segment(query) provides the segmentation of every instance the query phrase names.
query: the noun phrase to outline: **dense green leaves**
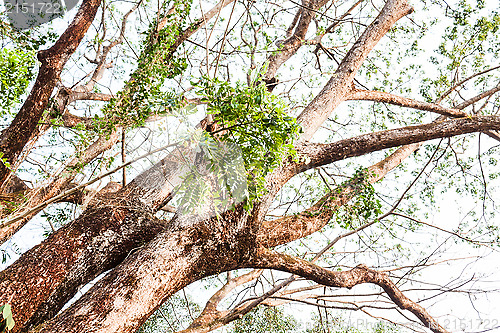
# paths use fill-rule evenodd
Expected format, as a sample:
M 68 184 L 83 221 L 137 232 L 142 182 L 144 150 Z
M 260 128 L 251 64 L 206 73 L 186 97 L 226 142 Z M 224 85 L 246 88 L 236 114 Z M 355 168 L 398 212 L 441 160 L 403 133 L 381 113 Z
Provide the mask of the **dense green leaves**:
M 264 84 L 245 85 L 239 83 L 234 86 L 216 79 L 204 78 L 195 84 L 207 107 L 207 113 L 212 114 L 216 125 L 210 133 L 199 130 L 194 131 L 188 141 L 191 146 L 195 145 L 199 153 L 198 162 L 188 166 L 192 169 L 184 178 L 183 182 L 177 190 L 180 213 L 196 212 L 196 208 L 212 200 L 214 210 L 223 211 L 233 204 L 241 202 L 247 198 L 246 207 L 251 208 L 254 200 L 264 193 L 264 177 L 276 167 L 285 155 L 294 155 L 293 141 L 299 134 L 300 128 L 293 118 L 285 114 L 286 105 L 275 96 L 268 92 Z
M 237 144 L 241 150 L 246 169 L 249 175 L 249 183 L 250 199 L 256 198 L 265 192 L 264 187 L 264 177 L 279 165 L 282 158 L 287 154 L 294 155 L 293 142 L 300 132 L 300 128 L 296 121 L 285 112 L 286 106 L 279 98 L 268 92 L 263 83 L 256 83 L 250 86 L 238 83 L 234 86 L 216 79 L 211 80 L 206 78 L 197 83 L 199 89 L 198 93 L 203 96 L 203 101 L 207 103 L 207 112 L 214 116 L 214 121 L 221 127 L 210 134 L 224 141 L 228 141 Z
M 176 109 L 180 106 L 180 97 L 166 90 L 164 86 L 166 80 L 179 75 L 187 66 L 185 58 L 174 55 L 176 42 L 189 14 L 191 6 L 191 0 L 165 1 L 159 16 L 150 26 L 143 44 L 143 49 L 139 58 L 137 68 L 125 86 L 103 111 L 106 116 L 104 121 L 100 121 L 99 126 L 101 130 L 110 131 L 117 125 L 132 127 L 142 126 L 148 117 L 153 114 L 164 114 Z
M 368 175 L 366 169 L 358 169 L 351 179 L 350 179 L 340 186 L 338 190 L 342 190 L 346 185 L 351 187 L 355 190 L 355 195 L 352 200 L 336 212 L 336 221 L 342 228 L 349 229 L 353 229 L 367 221 L 369 219 L 374 219 L 382 213 L 381 208 L 382 206 L 379 200 L 377 199 L 375 190 L 371 184 L 367 181 Z
M 296 321 L 292 316 L 285 314 L 282 308 L 272 307 L 265 307 L 259 306 L 247 314 L 240 320 L 235 322 L 230 332 L 233 333 L 245 333 L 264 332 L 283 333 L 296 332 Z
M 190 170 L 184 178 L 182 183 L 177 190 L 179 208 L 178 212 L 184 214 L 193 212 L 200 213 L 197 209 L 205 204 L 210 204 L 215 213 L 224 211 L 236 204 L 246 200 L 248 196 L 247 176 L 240 148 L 232 142 L 219 142 L 215 140 L 205 131 L 199 129 L 194 132 L 186 143 L 195 149 L 197 156 L 194 163 L 188 166 Z
M 0 105 L 1 115 L 3 116 L 10 113 L 14 107 L 20 102 L 20 98 L 25 92 L 33 76 L 32 70 L 35 64 L 34 52 L 17 49 L 15 50 L 5 48 L 0 51 Z

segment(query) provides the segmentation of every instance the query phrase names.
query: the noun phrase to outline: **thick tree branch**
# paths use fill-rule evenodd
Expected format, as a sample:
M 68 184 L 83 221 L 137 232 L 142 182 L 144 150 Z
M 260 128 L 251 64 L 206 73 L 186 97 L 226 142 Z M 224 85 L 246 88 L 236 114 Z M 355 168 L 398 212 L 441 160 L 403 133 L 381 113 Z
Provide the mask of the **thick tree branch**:
M 155 236 L 165 225 L 153 217 L 146 207 L 141 207 L 141 203 L 122 194 L 113 193 L 97 197 L 93 204 L 75 221 L 63 227 L 44 241 L 21 256 L 16 262 L 0 273 L 0 302 L 9 302 L 15 310 L 16 325 L 13 332 L 22 332 L 56 315 L 59 310 L 77 292 L 79 287 L 87 283 L 104 271 L 113 267 L 125 258 L 129 250 L 141 246 Z M 130 219 L 134 219 L 135 223 L 130 223 Z
M 312 19 L 315 15 L 315 11 L 325 5 L 329 0 L 311 0 L 304 2 L 304 7 L 299 8 L 293 21 L 287 31 L 287 38 L 279 44 L 280 50 L 268 58 L 268 65 L 266 73 L 263 76 L 263 80 L 267 85 L 269 90 L 273 89 L 277 81 L 275 78 L 277 72 L 281 65 L 291 58 L 304 43 L 306 34 Z
M 383 103 L 387 103 L 398 106 L 432 112 L 442 115 L 455 118 L 467 116 L 466 113 L 454 108 L 447 108 L 437 104 L 418 101 L 412 99 L 399 96 L 389 93 L 381 91 L 374 91 L 357 89 L 353 89 L 349 96 L 348 100 L 361 100 L 378 102 Z
M 371 166 L 367 170 L 367 178 L 354 178 L 348 181 L 336 189 L 328 193 L 315 204 L 304 211 L 295 215 L 287 216 L 277 219 L 264 221 L 258 233 L 257 238 L 258 243 L 265 247 L 272 247 L 290 242 L 297 239 L 307 236 L 321 229 L 329 222 L 335 211 L 352 199 L 357 193 L 362 188 L 368 183 L 374 183 L 383 178 L 386 174 L 397 166 L 414 151 L 418 148 L 419 144 L 412 144 L 400 148 L 383 160 Z
M 53 197 L 57 195 L 68 186 L 79 172 L 79 166 L 84 165 L 89 163 L 102 153 L 110 149 L 119 141 L 120 137 L 119 132 L 116 130 L 108 135 L 101 135 L 92 145 L 88 147 L 83 155 L 75 157 L 68 163 L 62 173 L 54 179 L 50 185 L 32 193 L 33 197 L 29 201 L 24 210 L 16 215 L 23 215 L 23 219 L 16 219 L 13 224 L 11 220 L 6 226 L 3 222 L 0 228 L 0 243 L 4 242 L 30 220 L 39 210 L 34 209 Z M 205 15 L 202 19 L 198 20 L 198 24 L 192 25 L 182 33 L 171 48 L 170 53 L 172 54 L 181 43 L 199 29 L 202 25 L 202 23 L 214 16 L 217 11 L 234 0 L 223 0 Z M 106 95 L 86 92 L 82 89 L 76 89 L 79 91 L 66 93 L 69 102 L 73 98 L 84 97 L 108 99 Z M 92 120 L 71 115 L 65 115 L 62 120 L 69 125 L 76 125 L 76 123 L 82 122 L 87 126 L 92 126 Z M 167 182 L 167 187 L 162 191 L 167 195 L 158 197 L 157 204 L 169 196 L 173 188 L 168 182 L 168 178 L 163 177 L 156 174 L 154 182 L 164 178 Z M 160 162 L 160 167 L 156 169 L 156 172 L 172 172 L 175 168 L 170 161 L 166 161 Z M 126 17 L 138 6 L 134 6 L 128 13 L 123 20 L 121 33 L 119 38 L 110 45 L 106 52 L 123 39 L 123 35 L 126 19 Z M 141 185 L 135 189 L 146 196 L 146 194 Z M 131 186 L 138 185 L 134 181 Z M 148 180 L 141 179 L 143 182 Z M 29 215 L 24 214 L 28 211 Z
M 314 281 L 326 286 L 341 288 L 351 288 L 357 285 L 367 283 L 375 284 L 382 288 L 395 304 L 400 308 L 411 312 L 428 328 L 437 333 L 446 333 L 447 331 L 433 318 L 432 318 L 422 306 L 406 297 L 385 273 L 371 269 L 364 265 L 360 265 L 348 271 L 334 272 L 320 267 L 304 260 L 291 256 L 274 252 L 264 248 L 259 248 L 249 260 L 248 267 L 257 268 L 275 269 L 295 274 Z
M 11 124 L 7 129 L 3 131 L 0 137 L 0 151 L 11 165 L 15 165 L 20 154 L 37 129 L 38 124 L 43 115 L 44 111 L 47 107 L 49 99 L 59 79 L 59 77 L 67 61 L 74 52 L 80 43 L 95 17 L 97 10 L 101 2 L 100 0 L 84 0 L 72 22 L 54 45 L 50 49 L 38 52 L 38 58 L 41 64 L 37 78 L 29 95 L 20 110 Z M 11 172 L 3 163 L 0 163 L 0 188 L 3 187 Z
M 334 109 L 343 101 L 347 99 L 355 76 L 358 70 L 370 52 L 380 40 L 399 19 L 412 12 L 412 7 L 408 4 L 406 0 L 388 0 L 375 20 L 369 25 L 344 58 L 333 76 L 328 82 L 323 89 L 303 111 L 297 119 L 304 131 L 299 140 L 304 141 L 309 140 L 320 126 L 329 116 Z
M 97 283 L 79 300 L 55 318 L 47 322 L 39 332 L 83 332 L 91 325 L 93 332 L 135 332 L 138 328 L 155 310 L 162 301 L 189 284 L 204 277 L 218 273 L 239 268 L 243 256 L 247 255 L 249 248 L 240 245 L 249 241 L 247 232 L 234 227 L 239 219 L 246 217 L 241 205 L 234 211 L 227 211 L 205 223 L 199 223 L 180 228 L 176 227 L 161 233 L 151 242 L 138 251 L 131 254 L 117 267 Z M 231 225 L 224 226 L 216 225 L 222 221 L 230 221 Z M 127 321 L 121 320 L 127 312 Z
M 475 103 L 483 99 L 491 96 L 500 90 L 500 85 L 497 86 L 467 100 L 453 108 L 447 108 L 435 103 L 430 103 L 418 101 L 411 99 L 380 91 L 374 91 L 355 89 L 354 88 L 350 95 L 349 100 L 363 100 L 387 103 L 398 106 L 432 112 L 440 114 L 440 115 L 454 118 L 469 117 L 469 114 L 463 111 L 462 110 Z M 484 133 L 496 140 L 500 141 L 500 136 L 497 132 L 487 131 Z
M 306 161 L 296 164 L 295 172 L 298 173 L 316 167 L 332 163 L 336 161 L 352 157 L 364 155 L 372 152 L 394 147 L 436 139 L 477 132 L 495 131 L 500 130 L 500 116 L 474 116 L 470 117 L 439 121 L 428 124 L 412 126 L 372 133 L 338 141 L 330 144 L 316 144 L 310 143 L 301 145 L 297 147 L 298 153 L 308 157 Z
M 103 272 L 117 265 L 131 250 L 148 241 L 165 226 L 148 215 L 158 208 L 171 193 L 174 187 L 181 181 L 182 167 L 189 158 L 179 151 L 144 173 L 108 199 L 95 198 L 77 220 L 60 229 L 49 238 L 36 247 L 30 250 L 0 275 L 0 301 L 9 302 L 16 308 L 23 309 L 22 313 L 15 313 L 16 326 L 14 330 L 25 330 L 53 317 L 76 292 L 79 286 L 90 281 Z M 95 153 L 101 153 L 106 145 L 112 146 L 120 136 L 113 132 L 110 137 L 103 136 L 98 139 L 91 151 Z M 44 272 L 44 284 L 37 283 L 40 272 Z M 30 266 L 32 270 L 26 270 L 26 265 Z M 45 207 L 45 201 L 41 204 Z
M 54 179 L 47 185 L 41 188 L 30 191 L 27 202 L 15 211 L 15 217 L 22 216 L 22 218 L 10 219 L 12 223 L 7 223 L 3 219 L 0 224 L 0 244 L 4 243 L 8 239 L 23 226 L 34 216 L 47 206 L 42 204 L 46 202 L 68 188 L 71 183 L 80 172 L 80 166 L 91 162 L 103 152 L 111 148 L 120 135 L 116 132 L 107 137 L 102 136 L 86 149 L 81 156 L 74 157 Z

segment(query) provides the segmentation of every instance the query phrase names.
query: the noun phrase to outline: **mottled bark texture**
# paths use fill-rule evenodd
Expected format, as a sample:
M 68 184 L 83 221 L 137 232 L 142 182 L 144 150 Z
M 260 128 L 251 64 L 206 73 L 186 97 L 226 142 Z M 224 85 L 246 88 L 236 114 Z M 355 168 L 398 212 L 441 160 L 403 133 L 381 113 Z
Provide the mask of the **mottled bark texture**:
M 35 332 L 134 332 L 172 294 L 198 279 L 232 269 L 253 267 L 277 269 L 300 275 L 328 286 L 350 288 L 362 283 L 378 284 L 400 308 L 409 311 L 436 332 L 444 332 L 421 306 L 405 297 L 385 274 L 362 265 L 345 272 L 332 272 L 298 259 L 272 252 L 265 248 L 289 242 L 317 231 L 327 223 L 337 208 L 355 195 L 359 184 L 378 180 L 413 152 L 421 141 L 466 133 L 500 129 L 500 117 L 465 117 L 363 135 L 329 144 L 313 144 L 307 142 L 338 105 L 352 97 L 354 76 L 374 46 L 398 19 L 412 11 L 411 7 L 404 0 L 388 0 L 378 16 L 366 29 L 343 60 L 335 74 L 319 94 L 304 110 L 298 119 L 305 131 L 298 144 L 299 162 L 286 161 L 273 173 L 266 178 L 269 194 L 261 198 L 252 212 L 244 211 L 241 206 L 218 217 L 195 223 L 178 224 L 179 217 L 174 217 L 166 227 L 152 217 L 152 213 L 169 200 L 174 186 L 182 180 L 184 159 L 194 160 L 194 153 L 186 151 L 181 155 L 172 154 L 124 188 L 95 201 L 78 219 L 60 230 L 0 274 L 0 301 L 10 300 L 19 312 L 14 311 L 18 331 L 24 331 L 36 325 Z M 370 179 L 354 179 L 338 191 L 330 193 L 303 213 L 267 222 L 264 217 L 274 195 L 293 176 L 307 169 L 383 149 L 406 144 L 386 159 L 370 168 Z M 284 56 L 285 62 L 293 53 L 295 40 L 305 34 L 312 15 L 308 7 L 322 4 L 310 1 L 300 10 L 289 30 L 297 33 L 288 38 L 292 52 Z M 58 315 L 54 315 L 79 286 L 114 265 L 112 270 L 73 305 Z M 196 327 L 205 333 L 207 321 L 200 321 Z M 271 58 L 277 70 L 283 61 Z M 209 305 L 205 314 L 214 313 L 214 308 Z M 443 111 L 439 106 L 432 106 L 433 111 Z
M 133 253 L 111 272 L 96 284 L 80 299 L 68 309 L 52 320 L 45 323 L 39 332 L 134 332 L 155 310 L 167 298 L 190 283 L 206 276 L 241 267 L 241 263 L 249 256 L 253 241 L 241 222 L 248 217 L 240 205 L 235 211 L 227 211 L 220 216 L 193 226 L 176 228 L 160 233 L 155 239 L 140 250 Z
M 100 196 L 78 219 L 63 227 L 43 242 L 27 252 L 13 264 L 0 273 L 0 303 L 9 302 L 15 310 L 16 325 L 13 332 L 20 332 L 54 316 L 77 291 L 81 287 L 103 272 L 115 266 L 133 249 L 141 246 L 153 238 L 159 231 L 164 229 L 164 223 L 154 218 L 149 208 L 122 192 Z
M 180 227 L 160 233 L 154 240 L 139 251 L 132 254 L 67 310 L 48 322 L 41 328 L 41 332 L 77 332 L 84 330 L 95 332 L 108 332 L 113 331 L 134 332 L 161 303 L 172 294 L 196 279 L 214 273 L 236 268 L 250 267 L 254 248 L 258 248 L 257 236 L 254 232 L 255 224 L 260 225 L 261 221 L 240 209 L 226 212 L 217 219 L 208 220 L 189 227 Z M 390 29 L 385 23 L 396 20 L 409 11 L 409 7 L 398 2 L 390 2 L 383 11 L 390 19 L 379 16 L 374 24 L 369 27 L 376 36 L 379 30 Z M 312 135 L 317 128 L 315 122 L 303 121 L 306 137 Z M 318 104 L 312 104 L 301 117 L 306 120 L 308 111 L 310 117 L 318 117 Z M 367 37 L 354 46 L 368 52 L 363 46 L 366 42 L 370 49 L 376 41 Z M 393 13 L 388 7 L 393 6 L 397 13 Z M 379 21 L 383 21 L 382 28 L 378 28 Z M 280 181 L 268 186 L 278 185 Z M 330 87 L 333 91 L 339 87 Z
M 59 230 L 41 244 L 30 250 L 0 274 L 0 303 L 10 301 L 15 308 L 24 310 L 15 313 L 16 326 L 13 331 L 25 331 L 31 327 L 54 316 L 76 292 L 78 288 L 87 283 L 103 272 L 117 265 L 129 252 L 151 240 L 164 226 L 164 222 L 155 219 L 153 214 L 172 193 L 175 186 L 179 185 L 186 170 L 186 162 L 193 161 L 195 157 L 194 150 L 176 150 L 161 161 L 140 175 L 125 187 L 114 193 L 97 194 L 78 219 Z
M 42 243 L 26 253 L 12 265 L 0 274 L 0 302 L 8 301 L 17 309 L 24 309 L 14 313 L 16 324 L 13 332 L 24 331 L 54 316 L 68 300 L 72 298 L 79 287 L 87 283 L 103 272 L 117 265 L 132 250 L 146 243 L 164 227 L 164 222 L 154 219 L 152 215 L 171 196 L 173 188 L 180 183 L 186 164 L 194 158 L 194 151 L 176 150 L 153 167 L 142 174 L 124 188 L 115 193 L 106 194 L 102 191 L 90 200 L 89 208 L 83 212 L 80 218 L 58 231 Z M 71 186 L 70 182 L 78 172 L 70 167 L 90 162 L 103 152 L 110 148 L 118 141 L 119 134 L 116 130 L 109 136 L 101 136 L 78 158 L 71 160 L 68 164 L 69 172 L 53 180 L 49 186 L 31 191 L 29 203 L 21 213 L 56 195 Z M 223 0 L 187 30 L 182 33 L 172 52 L 208 20 L 212 18 L 221 8 L 229 4 L 233 0 Z M 2 242 L 26 223 L 38 211 L 33 210 L 24 218 L 0 230 L 0 238 Z M 75 197 L 66 200 L 79 200 Z
M 37 56 L 41 64 L 36 81 L 29 95 L 13 121 L 9 127 L 3 131 L 0 137 L 0 151 L 11 165 L 16 165 L 18 157 L 29 140 L 36 136 L 39 122 L 48 105 L 49 99 L 57 83 L 60 79 L 59 77 L 66 63 L 81 42 L 88 29 L 93 21 L 101 2 L 100 0 L 84 0 L 81 5 L 74 19 L 65 31 L 53 46 L 47 50 L 40 51 Z M 3 188 L 11 172 L 3 163 L 0 163 L 0 188 Z

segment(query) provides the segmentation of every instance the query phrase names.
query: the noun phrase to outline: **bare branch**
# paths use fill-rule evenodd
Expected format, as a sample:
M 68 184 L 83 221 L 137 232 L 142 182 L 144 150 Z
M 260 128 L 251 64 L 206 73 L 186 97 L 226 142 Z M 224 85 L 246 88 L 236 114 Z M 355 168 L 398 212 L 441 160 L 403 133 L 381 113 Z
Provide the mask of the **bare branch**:
M 177 332 L 180 333 L 202 333 L 211 331 L 228 324 L 227 317 L 232 311 L 222 310 L 217 310 L 217 307 L 222 300 L 233 290 L 237 287 L 254 279 L 261 275 L 262 270 L 252 270 L 251 272 L 235 278 L 228 280 L 226 284 L 211 297 L 199 317 L 195 319 L 187 329 Z
M 436 100 L 437 105 L 438 104 L 451 93 L 459 87 L 468 81 L 478 76 L 485 74 L 489 72 L 500 68 L 500 66 L 496 66 L 472 75 L 460 81 L 445 92 Z
M 305 6 L 299 8 L 292 23 L 287 31 L 287 39 L 280 43 L 280 50 L 275 54 L 271 55 L 268 59 L 268 65 L 266 73 L 263 76 L 263 80 L 268 85 L 268 89 L 272 90 L 276 82 L 275 76 L 280 66 L 296 53 L 298 49 L 302 46 L 310 23 L 315 14 L 315 11 L 325 5 L 329 0 L 312 0 L 305 2 Z M 293 33 L 291 32 L 295 29 Z
M 281 254 L 264 248 L 257 249 L 248 263 L 248 267 L 275 269 L 295 274 L 309 279 L 326 286 L 342 288 L 351 288 L 357 285 L 367 283 L 375 284 L 383 289 L 395 304 L 402 309 L 412 312 L 423 324 L 434 332 L 439 333 L 446 333 L 447 331 L 433 318 L 432 318 L 422 306 L 406 297 L 390 279 L 385 273 L 371 269 L 364 265 L 359 265 L 349 271 L 335 272 L 325 269 L 304 260 L 291 256 L 285 254 Z
M 388 0 L 375 20 L 369 25 L 344 58 L 333 76 L 328 82 L 323 89 L 302 112 L 297 119 L 304 131 L 299 140 L 303 141 L 309 140 L 337 106 L 348 97 L 355 75 L 370 52 L 380 40 L 399 19 L 412 12 L 413 8 L 404 0 Z
M 296 173 L 320 166 L 332 163 L 336 161 L 352 157 L 359 156 L 384 149 L 441 138 L 449 137 L 477 132 L 495 131 L 500 130 L 500 116 L 474 116 L 470 117 L 439 121 L 428 124 L 412 126 L 372 133 L 358 136 L 353 138 L 341 140 L 330 144 L 315 144 L 311 143 L 303 144 L 297 147 L 298 153 L 308 157 L 304 161 L 296 164 Z

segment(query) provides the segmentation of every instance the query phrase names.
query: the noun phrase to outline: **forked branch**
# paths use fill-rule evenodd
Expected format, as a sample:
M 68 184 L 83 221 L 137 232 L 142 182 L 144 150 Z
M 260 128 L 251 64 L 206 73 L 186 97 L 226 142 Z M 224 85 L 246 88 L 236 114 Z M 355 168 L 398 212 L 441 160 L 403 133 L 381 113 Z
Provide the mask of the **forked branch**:
M 448 333 L 422 306 L 406 297 L 392 281 L 387 274 L 371 269 L 364 265 L 359 265 L 348 271 L 331 271 L 304 260 L 288 255 L 275 252 L 264 248 L 259 248 L 249 260 L 248 267 L 259 268 L 274 269 L 295 274 L 329 287 L 346 288 L 350 289 L 357 285 L 368 283 L 375 284 L 382 288 L 395 304 L 400 308 L 411 312 L 421 321 L 423 325 L 436 333 Z

